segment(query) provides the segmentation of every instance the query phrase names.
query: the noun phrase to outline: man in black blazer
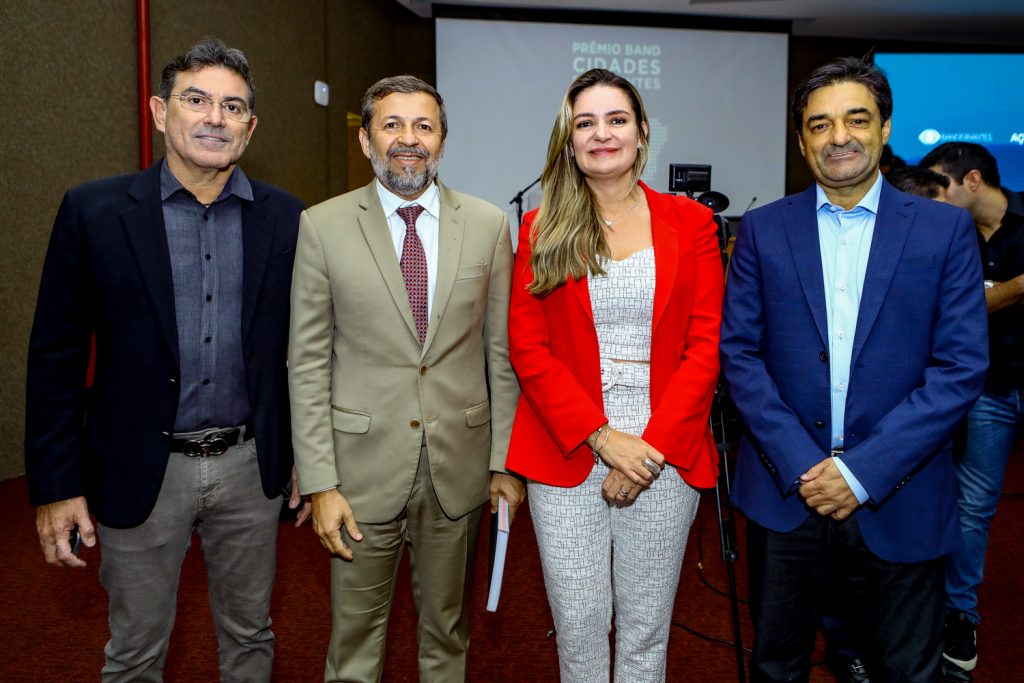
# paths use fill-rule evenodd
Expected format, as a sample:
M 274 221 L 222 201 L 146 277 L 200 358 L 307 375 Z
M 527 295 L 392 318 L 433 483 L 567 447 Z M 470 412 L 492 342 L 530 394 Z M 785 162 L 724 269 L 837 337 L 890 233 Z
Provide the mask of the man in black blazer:
M 46 256 L 28 356 L 26 471 L 42 549 L 48 563 L 72 567 L 85 566 L 68 542 L 76 526 L 85 547 L 95 545 L 96 533 L 89 514 L 96 515 L 102 547 L 101 581 L 109 596 L 110 639 L 105 649 L 104 681 L 160 681 L 174 616 L 178 576 L 194 528 L 201 534 L 224 681 L 265 681 L 270 679 L 274 637 L 268 619 L 281 493 L 293 470 L 286 382 L 286 355 L 290 280 L 301 203 L 286 192 L 246 177 L 237 164 L 257 124 L 246 56 L 216 40 L 204 40 L 164 68 L 159 94 L 150 100 L 154 124 L 166 139 L 166 159 L 141 173 L 93 181 L 68 191 L 59 209 Z M 95 386 L 85 389 L 91 339 L 95 338 Z

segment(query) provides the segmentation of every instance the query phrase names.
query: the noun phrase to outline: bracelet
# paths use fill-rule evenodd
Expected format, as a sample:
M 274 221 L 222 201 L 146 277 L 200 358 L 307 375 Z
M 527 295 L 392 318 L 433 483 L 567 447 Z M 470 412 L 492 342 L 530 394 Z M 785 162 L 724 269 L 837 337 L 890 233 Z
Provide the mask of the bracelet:
M 597 435 L 595 438 L 595 445 L 592 450 L 596 463 L 599 458 L 600 451 L 607 443 L 610 437 L 611 430 L 606 423 L 596 430 Z M 603 442 L 602 440 L 598 446 L 598 442 L 601 438 L 602 432 L 604 436 Z

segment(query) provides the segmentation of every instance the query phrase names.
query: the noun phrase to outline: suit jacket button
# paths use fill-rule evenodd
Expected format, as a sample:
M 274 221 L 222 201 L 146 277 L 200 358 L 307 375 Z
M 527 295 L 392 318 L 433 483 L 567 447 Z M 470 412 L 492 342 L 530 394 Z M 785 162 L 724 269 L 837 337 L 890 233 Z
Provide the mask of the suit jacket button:
M 814 422 L 814 426 L 819 429 L 821 429 L 825 427 L 825 426 L 824 422 L 819 420 Z
M 414 429 L 418 429 L 421 425 L 420 421 L 415 419 L 414 419 L 410 421 L 410 427 Z
M 820 361 L 823 362 L 827 362 L 829 359 L 829 354 L 825 351 L 821 351 L 818 356 Z
M 422 366 L 419 370 L 419 375 L 424 376 L 429 372 L 429 368 L 426 366 Z

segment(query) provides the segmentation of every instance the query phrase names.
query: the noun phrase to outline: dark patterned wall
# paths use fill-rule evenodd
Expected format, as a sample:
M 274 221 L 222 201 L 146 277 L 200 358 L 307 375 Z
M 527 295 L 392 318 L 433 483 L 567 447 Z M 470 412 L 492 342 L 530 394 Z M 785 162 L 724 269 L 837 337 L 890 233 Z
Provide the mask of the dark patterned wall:
M 25 0 L 0 4 L 0 312 L 0 480 L 23 474 L 25 356 L 41 266 L 52 221 L 64 190 L 89 179 L 136 171 L 138 166 L 136 3 L 131 0 Z M 242 163 L 248 175 L 285 187 L 310 205 L 348 189 L 347 112 L 357 112 L 363 90 L 380 76 L 410 71 L 434 82 L 434 24 L 390 0 L 150 0 L 152 87 L 155 92 L 161 66 L 205 35 L 217 36 L 248 54 L 257 88 L 258 127 Z M 314 80 L 326 80 L 331 87 L 331 106 L 325 110 L 312 102 Z M 163 155 L 163 139 L 154 130 L 154 159 Z

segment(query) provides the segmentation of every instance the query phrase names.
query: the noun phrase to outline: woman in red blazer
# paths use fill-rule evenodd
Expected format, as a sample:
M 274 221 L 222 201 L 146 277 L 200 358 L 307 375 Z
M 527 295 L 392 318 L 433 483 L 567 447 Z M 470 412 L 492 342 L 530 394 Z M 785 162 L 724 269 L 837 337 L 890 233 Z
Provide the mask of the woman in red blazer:
M 713 486 L 717 475 L 717 455 L 707 422 L 718 375 L 718 345 L 723 275 L 712 212 L 694 201 L 655 193 L 638 179 L 648 156 L 648 122 L 638 93 L 629 82 L 609 71 L 592 69 L 571 83 L 553 131 L 542 181 L 544 195 L 540 209 L 528 214 L 520 231 L 509 320 L 510 356 L 522 388 L 506 466 L 526 477 L 548 595 L 556 625 L 562 682 L 609 680 L 609 635 L 613 609 L 616 616 L 615 681 L 664 681 L 666 644 L 683 552 L 699 499 L 695 488 Z

